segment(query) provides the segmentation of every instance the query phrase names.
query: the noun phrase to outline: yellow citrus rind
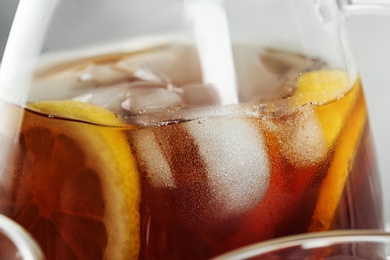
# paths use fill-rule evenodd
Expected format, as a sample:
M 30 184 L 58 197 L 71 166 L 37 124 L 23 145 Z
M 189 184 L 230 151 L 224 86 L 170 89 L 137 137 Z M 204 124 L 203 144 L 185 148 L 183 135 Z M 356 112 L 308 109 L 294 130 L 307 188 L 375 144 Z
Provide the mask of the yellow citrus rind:
M 102 108 L 76 101 L 68 100 L 48 101 L 29 104 L 27 108 L 54 118 L 48 121 L 46 117 L 37 121 L 35 116 L 32 122 L 25 122 L 30 127 L 46 127 L 57 135 L 62 134 L 66 135 L 75 141 L 84 151 L 86 159 L 85 165 L 99 174 L 100 179 L 103 189 L 105 204 L 103 221 L 106 226 L 108 239 L 106 248 L 104 252 L 104 259 L 138 259 L 140 247 L 140 218 L 139 214 L 140 190 L 138 175 L 134 158 L 121 127 L 116 126 L 125 126 L 114 114 Z M 57 117 L 89 122 L 93 124 L 64 120 L 58 120 Z

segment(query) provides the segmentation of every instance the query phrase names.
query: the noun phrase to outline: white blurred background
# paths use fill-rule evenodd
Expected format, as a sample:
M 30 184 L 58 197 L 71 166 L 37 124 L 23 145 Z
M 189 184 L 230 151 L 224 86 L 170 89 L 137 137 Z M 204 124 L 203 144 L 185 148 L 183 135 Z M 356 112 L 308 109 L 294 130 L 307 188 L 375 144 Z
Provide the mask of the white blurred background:
M 382 16 L 356 16 L 348 19 L 347 24 L 348 31 L 350 38 L 351 46 L 359 67 L 367 98 L 371 123 L 376 144 L 379 166 L 382 177 L 382 185 L 385 198 L 386 221 L 390 224 L 390 173 L 390 142 L 390 32 L 390 17 Z M 18 2 L 17 0 L 0 0 L 0 61 L 2 56 L 8 35 Z
M 359 67 L 367 99 L 370 119 L 376 145 L 379 167 L 382 178 L 382 187 L 384 194 L 384 198 L 386 218 L 389 230 L 390 226 L 390 145 L 390 115 L 386 114 L 390 111 L 390 14 L 389 16 L 359 16 L 351 17 L 347 20 L 348 30 L 351 46 Z

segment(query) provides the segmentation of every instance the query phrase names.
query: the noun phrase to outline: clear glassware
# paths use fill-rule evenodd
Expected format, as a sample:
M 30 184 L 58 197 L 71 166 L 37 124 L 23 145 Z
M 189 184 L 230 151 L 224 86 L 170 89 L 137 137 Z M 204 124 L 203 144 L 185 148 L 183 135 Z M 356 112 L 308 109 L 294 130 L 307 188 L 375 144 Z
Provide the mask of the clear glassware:
M 0 258 L 10 260 L 44 260 L 43 254 L 40 248 L 36 242 L 27 231 L 18 224 L 4 215 L 0 215 Z
M 21 0 L 15 18 L 3 58 L 0 73 L 1 125 L 0 212 L 18 222 L 32 234 L 44 250 L 47 258 L 82 259 L 175 258 L 206 259 L 248 244 L 294 234 L 341 229 L 383 229 L 382 197 L 365 101 L 358 70 L 349 46 L 344 21 L 350 15 L 366 12 L 388 13 L 388 6 L 379 2 L 314 0 L 115 0 L 63 0 Z
M 321 232 L 290 236 L 285 237 L 251 245 L 222 255 L 212 259 L 215 260 L 227 260 L 272 259 L 309 259 L 345 259 L 379 259 L 388 259 L 390 255 L 390 233 L 376 230 L 339 230 L 334 231 Z

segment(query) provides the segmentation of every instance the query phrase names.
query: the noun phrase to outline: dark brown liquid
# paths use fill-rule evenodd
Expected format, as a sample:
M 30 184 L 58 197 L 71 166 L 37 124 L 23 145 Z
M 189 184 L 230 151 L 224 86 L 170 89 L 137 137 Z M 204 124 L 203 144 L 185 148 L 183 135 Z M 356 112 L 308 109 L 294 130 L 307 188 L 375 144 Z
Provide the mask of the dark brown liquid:
M 185 123 L 160 127 L 153 131 L 170 164 L 175 183 L 175 187 L 157 187 L 152 183 L 142 163 L 139 165 L 142 189 L 141 216 L 141 250 L 140 259 L 206 259 L 237 248 L 257 242 L 288 235 L 333 229 L 383 229 L 383 221 L 380 188 L 371 137 L 365 113 L 363 94 L 359 88 L 353 111 L 346 117 L 346 122 L 352 125 L 357 120 L 361 120 L 361 130 L 346 126 L 335 145 L 324 159 L 314 164 L 307 166 L 294 165 L 282 155 L 275 133 L 265 131 L 266 141 L 271 160 L 271 173 L 270 184 L 264 197 L 252 208 L 232 216 L 219 216 L 223 210 L 213 201 L 215 191 L 209 181 L 214 173 L 207 171 L 207 166 L 201 156 L 196 142 L 186 131 Z M 346 144 L 351 145 L 350 141 L 343 141 L 346 137 L 354 134 L 350 131 L 357 131 L 356 149 L 350 156 L 351 160 L 347 178 L 339 189 L 341 195 L 333 213 L 331 222 L 318 224 L 316 210 L 321 209 L 318 203 L 321 190 L 326 203 L 332 203 L 331 199 L 327 201 L 326 197 L 335 190 L 326 191 L 327 187 L 324 183 L 328 176 L 341 174 L 345 169 L 334 170 L 331 166 L 339 155 L 337 149 L 342 150 Z M 258 119 L 249 119 L 264 131 L 264 122 Z M 245 171 L 238 174 L 245 177 Z M 249 192 L 243 188 L 242 193 Z
M 74 259 L 95 254 L 97 258 L 103 258 L 109 235 L 103 220 L 106 208 L 102 182 L 95 173 L 86 166 L 84 159 L 101 151 L 91 151 L 78 139 L 66 138 L 80 130 L 86 137 L 95 130 L 108 135 L 119 134 L 128 138 L 118 139 L 125 147 L 130 146 L 136 160 L 141 187 L 140 220 L 140 259 L 206 259 L 249 244 L 288 235 L 334 229 L 383 228 L 382 205 L 379 182 L 367 117 L 363 92 L 359 82 L 339 100 L 316 106 L 311 104 L 279 114 L 237 115 L 218 116 L 145 128 L 123 127 L 104 127 L 61 118 L 56 118 L 13 107 L 23 121 L 21 130 L 16 124 L 8 130 L 14 138 L 7 138 L 3 148 L 0 210 L 26 227 L 36 238 L 50 259 Z M 75 217 L 84 211 L 84 205 L 92 205 L 95 213 L 89 225 Z M 77 212 L 62 216 L 52 213 L 54 207 L 44 207 L 41 201 L 52 201 L 56 212 L 68 213 L 69 208 Z M 70 182 L 65 181 L 69 173 L 84 172 Z M 90 191 L 86 201 L 81 200 L 85 190 Z M 337 118 L 341 121 L 341 125 L 332 124 Z M 84 238 L 79 240 L 80 231 L 84 232 Z M 39 127 L 32 127 L 37 120 Z
M 377 167 L 375 163 L 375 154 L 373 148 L 371 134 L 369 127 L 366 125 L 356 156 L 352 164 L 352 168 L 349 177 L 348 181 L 345 185 L 342 197 L 341 197 L 332 227 L 332 229 L 370 229 L 383 228 L 384 219 L 383 218 L 380 182 L 376 173 L 377 171 Z

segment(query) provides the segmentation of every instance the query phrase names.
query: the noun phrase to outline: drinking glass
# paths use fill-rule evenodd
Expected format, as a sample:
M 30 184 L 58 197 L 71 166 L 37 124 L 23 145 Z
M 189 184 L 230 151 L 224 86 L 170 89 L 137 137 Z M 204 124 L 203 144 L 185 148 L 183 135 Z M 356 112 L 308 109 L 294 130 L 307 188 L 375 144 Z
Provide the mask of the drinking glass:
M 345 260 L 350 259 L 368 260 L 372 259 L 383 260 L 388 259 L 390 255 L 390 233 L 376 230 L 339 230 L 335 231 L 319 232 L 284 237 L 263 242 L 241 248 L 214 258 L 212 260 L 219 260 L 270 259 L 274 260 L 279 259 L 283 259 L 287 260 L 292 259 L 322 259 L 326 260 L 339 259 Z
M 36 242 L 27 231 L 18 224 L 4 215 L 0 215 L 0 259 L 13 260 L 44 260 L 43 254 L 40 248 Z
M 300 0 L 56 0 L 20 0 L 3 58 L 0 73 L 0 144 L 0 212 L 19 223 L 31 233 L 43 249 L 48 259 L 206 259 L 249 244 L 294 234 L 341 229 L 383 229 L 382 200 L 364 94 L 356 64 L 351 54 L 344 23 L 348 15 L 364 13 L 389 13 L 389 5 L 373 1 Z

